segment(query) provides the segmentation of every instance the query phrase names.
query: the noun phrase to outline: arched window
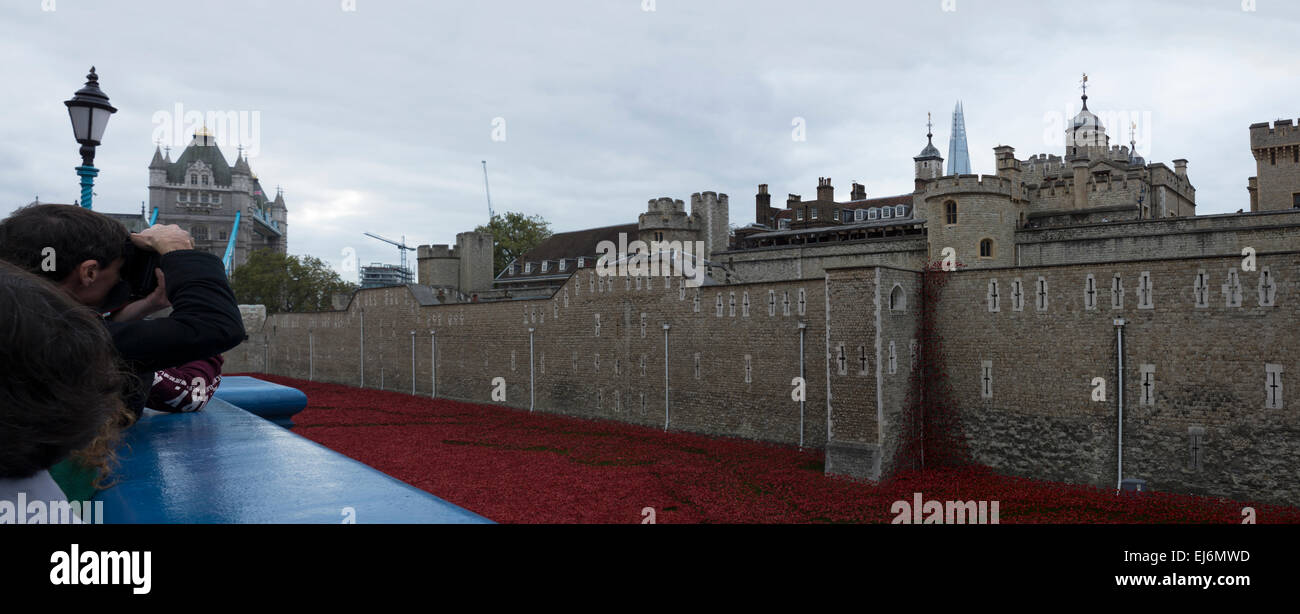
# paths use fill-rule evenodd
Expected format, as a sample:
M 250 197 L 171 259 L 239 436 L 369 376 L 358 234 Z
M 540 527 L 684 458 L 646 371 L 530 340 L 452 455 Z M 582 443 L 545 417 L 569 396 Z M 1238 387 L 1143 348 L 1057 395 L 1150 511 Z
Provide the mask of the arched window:
M 951 225 L 957 224 L 957 203 L 954 201 L 949 201 L 945 203 L 946 219 L 946 224 Z
M 994 258 L 994 242 L 990 239 L 983 239 L 980 243 L 980 258 Z
M 902 287 L 899 285 L 895 285 L 889 297 L 889 307 L 891 311 L 902 312 L 906 310 L 906 299 Z

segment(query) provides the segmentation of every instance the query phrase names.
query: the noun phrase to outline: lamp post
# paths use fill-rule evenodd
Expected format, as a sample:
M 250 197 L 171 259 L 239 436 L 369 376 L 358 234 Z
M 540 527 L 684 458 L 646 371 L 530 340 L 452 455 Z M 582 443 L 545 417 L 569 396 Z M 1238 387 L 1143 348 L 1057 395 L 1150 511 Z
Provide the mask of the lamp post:
M 110 105 L 108 96 L 100 90 L 95 68 L 91 67 L 85 86 L 74 94 L 73 98 L 63 103 L 67 106 L 76 139 L 81 145 L 82 165 L 75 169 L 81 180 L 82 193 L 80 202 L 81 206 L 88 209 L 92 208 L 94 178 L 98 175 L 98 170 L 93 165 L 96 147 L 100 144 L 108 119 L 117 109 Z

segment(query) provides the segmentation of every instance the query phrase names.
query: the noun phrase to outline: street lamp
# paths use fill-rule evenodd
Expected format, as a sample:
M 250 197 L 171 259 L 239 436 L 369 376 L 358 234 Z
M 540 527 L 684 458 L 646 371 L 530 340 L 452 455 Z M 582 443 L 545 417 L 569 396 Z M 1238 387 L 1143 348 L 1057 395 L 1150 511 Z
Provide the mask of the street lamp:
M 118 110 L 109 104 L 109 98 L 99 89 L 97 73 L 92 65 L 84 87 L 76 92 L 71 100 L 65 101 L 73 127 L 76 140 L 81 144 L 82 165 L 75 169 L 81 178 L 82 195 L 80 202 L 81 206 L 88 209 L 92 208 L 93 182 L 99 171 L 93 166 L 95 149 L 100 143 L 109 117 Z

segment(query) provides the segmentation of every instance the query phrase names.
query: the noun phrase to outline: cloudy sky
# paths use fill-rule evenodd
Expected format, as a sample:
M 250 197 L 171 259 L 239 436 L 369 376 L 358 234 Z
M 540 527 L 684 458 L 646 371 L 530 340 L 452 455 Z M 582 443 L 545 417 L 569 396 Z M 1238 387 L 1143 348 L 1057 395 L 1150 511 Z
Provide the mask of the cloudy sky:
M 779 202 L 787 192 L 812 197 L 818 176 L 831 176 L 842 200 L 855 179 L 874 197 L 911 191 L 913 157 L 925 145 L 926 112 L 935 112 L 935 142 L 947 155 L 950 114 L 958 98 L 964 102 L 974 172 L 992 173 L 992 147 L 1012 144 L 1022 159 L 1038 152 L 1062 154 L 1063 121 L 1078 110 L 1080 73 L 1090 74 L 1090 108 L 1114 125 L 1113 142 L 1127 142 L 1134 121 L 1140 153 L 1157 162 L 1187 157 L 1201 213 L 1224 213 L 1248 206 L 1245 184 L 1255 167 L 1248 148 L 1248 124 L 1300 115 L 1299 4 L 1291 0 L 1052 1 L 966 0 L 867 1 L 671 0 L 222 0 L 4 0 L 0 9 L 0 214 L 32 201 L 69 202 L 78 197 L 77 152 L 64 105 L 93 63 L 117 112 L 98 152 L 97 210 L 135 212 L 147 197 L 147 166 L 158 138 L 184 145 L 186 112 L 233 117 L 223 150 L 233 162 L 236 141 L 250 148 L 252 167 L 267 187 L 283 186 L 289 208 L 290 252 L 313 254 L 341 267 L 344 248 L 355 248 L 362 263 L 396 260 L 396 249 L 362 236 L 364 230 L 417 243 L 446 243 L 488 218 L 480 160 L 488 160 L 493 208 L 545 216 L 557 231 L 631 222 L 651 198 L 711 190 L 731 195 L 731 223 L 751 223 L 756 185 L 767 182 Z

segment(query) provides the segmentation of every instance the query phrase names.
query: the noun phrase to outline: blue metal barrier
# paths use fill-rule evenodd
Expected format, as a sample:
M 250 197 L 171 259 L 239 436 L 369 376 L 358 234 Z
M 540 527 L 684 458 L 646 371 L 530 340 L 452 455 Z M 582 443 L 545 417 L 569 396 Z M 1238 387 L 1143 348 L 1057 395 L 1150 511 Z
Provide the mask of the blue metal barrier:
M 186 414 L 167 414 L 148 411 L 127 434 L 116 485 L 98 494 L 96 500 L 104 502 L 104 520 L 108 523 L 174 524 L 213 523 L 337 524 L 352 521 L 362 524 L 404 524 L 409 523 L 484 524 L 492 522 L 295 434 L 216 397 L 204 411 Z

